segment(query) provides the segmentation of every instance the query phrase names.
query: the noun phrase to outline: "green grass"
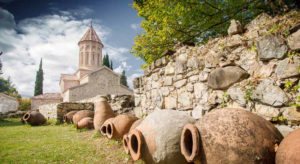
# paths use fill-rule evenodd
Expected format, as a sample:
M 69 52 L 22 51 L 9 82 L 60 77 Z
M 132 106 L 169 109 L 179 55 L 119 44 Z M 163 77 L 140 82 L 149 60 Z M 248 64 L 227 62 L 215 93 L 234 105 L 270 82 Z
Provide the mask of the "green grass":
M 110 140 L 100 135 L 95 134 L 94 130 L 85 131 L 78 131 L 71 125 L 53 125 L 53 123 L 49 123 L 44 126 L 31 126 L 22 124 L 19 119 L 7 119 L 9 120 L 0 121 L 0 164 L 9 163 L 81 163 L 124 163 L 133 163 L 131 157 L 124 152 L 121 141 Z

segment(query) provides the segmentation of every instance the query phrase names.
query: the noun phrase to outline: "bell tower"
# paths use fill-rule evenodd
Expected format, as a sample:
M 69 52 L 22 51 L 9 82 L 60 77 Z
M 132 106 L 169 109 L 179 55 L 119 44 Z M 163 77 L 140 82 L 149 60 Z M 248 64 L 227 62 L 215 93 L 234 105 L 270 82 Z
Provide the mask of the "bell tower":
M 96 70 L 96 69 L 101 67 L 102 65 L 102 49 L 104 46 L 100 39 L 99 38 L 92 25 L 91 25 L 87 32 L 84 35 L 78 43 L 79 49 L 80 49 L 79 54 L 79 69 L 90 70 Z

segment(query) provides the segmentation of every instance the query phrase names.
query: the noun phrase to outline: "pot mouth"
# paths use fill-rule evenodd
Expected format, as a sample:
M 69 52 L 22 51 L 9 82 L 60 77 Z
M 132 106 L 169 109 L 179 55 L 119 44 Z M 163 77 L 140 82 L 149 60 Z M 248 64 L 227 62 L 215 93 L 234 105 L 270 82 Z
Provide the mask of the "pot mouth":
M 200 137 L 199 132 L 196 126 L 192 124 L 188 124 L 184 126 L 181 136 L 181 143 L 180 141 L 181 152 L 187 161 L 188 162 L 193 162 L 198 154 L 199 154 L 199 141 Z
M 67 116 L 65 114 L 63 117 L 63 122 L 65 122 L 66 124 L 67 120 Z
M 30 118 L 31 114 L 30 113 L 26 113 L 23 117 L 23 120 L 26 121 Z
M 109 122 L 106 126 L 106 134 L 109 139 L 112 139 L 114 135 L 114 126 L 112 122 Z
M 104 136 L 108 135 L 105 133 L 107 133 L 107 129 L 106 125 L 102 125 L 100 129 L 100 133 Z
M 142 134 L 139 130 L 135 129 L 133 131 L 132 129 L 131 135 L 129 137 L 129 144 L 128 146 L 130 154 L 133 160 L 136 161 L 140 159 L 142 155 L 141 153 L 141 149 L 143 142 L 143 136 Z
M 123 137 L 123 146 L 126 154 L 129 154 L 128 142 L 129 140 L 128 134 L 125 134 Z

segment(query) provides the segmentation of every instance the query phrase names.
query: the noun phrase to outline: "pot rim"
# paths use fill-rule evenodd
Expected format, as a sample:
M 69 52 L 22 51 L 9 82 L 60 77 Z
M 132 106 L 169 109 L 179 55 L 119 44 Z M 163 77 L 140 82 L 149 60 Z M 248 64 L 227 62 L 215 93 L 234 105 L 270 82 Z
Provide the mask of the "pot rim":
M 112 139 L 114 136 L 114 132 L 115 128 L 113 123 L 111 122 L 109 122 L 106 126 L 106 136 L 110 139 Z
M 199 145 L 200 137 L 198 129 L 195 125 L 191 124 L 186 124 L 183 129 L 182 133 L 181 134 L 181 139 L 180 143 L 181 153 L 185 158 L 187 161 L 188 162 L 193 162 L 198 155 L 199 153 Z
M 129 146 L 128 144 L 130 154 L 133 160 L 136 161 L 140 159 L 142 155 L 141 152 L 141 148 L 143 144 L 143 136 L 142 134 L 139 130 L 135 129 L 133 131 L 132 129 L 131 135 L 129 137 Z
M 128 148 L 129 139 L 128 134 L 125 134 L 123 137 L 123 147 L 125 151 L 126 154 L 129 154 L 129 146 Z
M 28 121 L 30 119 L 31 115 L 29 112 L 27 113 L 23 116 L 23 119 L 24 121 Z

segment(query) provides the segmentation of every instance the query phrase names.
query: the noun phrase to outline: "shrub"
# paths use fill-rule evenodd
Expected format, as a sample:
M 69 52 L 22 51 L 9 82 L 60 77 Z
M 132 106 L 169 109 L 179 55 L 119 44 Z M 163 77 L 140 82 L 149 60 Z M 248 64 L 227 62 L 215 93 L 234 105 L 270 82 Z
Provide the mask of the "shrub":
M 23 111 L 27 111 L 31 109 L 31 102 L 30 98 L 21 98 L 20 101 L 19 106 L 19 110 Z

